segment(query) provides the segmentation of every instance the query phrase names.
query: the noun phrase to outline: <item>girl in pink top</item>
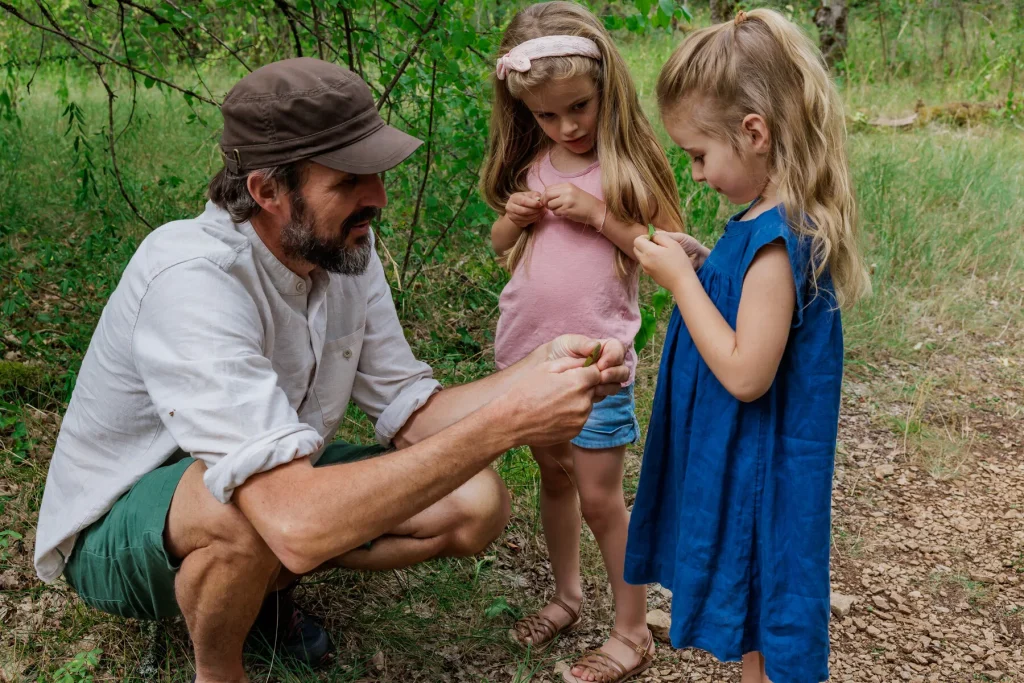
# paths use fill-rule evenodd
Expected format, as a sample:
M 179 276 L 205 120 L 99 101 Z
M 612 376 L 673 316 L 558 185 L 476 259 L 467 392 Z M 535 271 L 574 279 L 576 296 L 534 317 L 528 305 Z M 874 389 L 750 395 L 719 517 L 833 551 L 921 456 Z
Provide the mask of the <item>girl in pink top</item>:
M 621 392 L 597 404 L 581 434 L 569 444 L 531 449 L 541 471 L 541 516 L 555 581 L 555 594 L 544 608 L 516 623 L 516 638 L 525 645 L 543 646 L 579 622 L 583 600 L 579 564 L 580 510 L 594 534 L 604 559 L 615 600 L 615 624 L 605 645 L 579 660 L 564 676 L 567 681 L 624 681 L 651 666 L 654 643 L 646 625 L 646 590 L 622 580 L 628 518 L 622 488 L 625 447 L 639 438 L 632 391 L 636 360 L 632 342 L 640 326 L 633 242 L 651 223 L 670 233 L 683 230 L 674 177 L 641 106 L 625 65 L 600 22 L 584 7 L 563 1 L 532 5 L 515 16 L 503 37 L 495 78 L 489 155 L 482 186 L 489 204 L 503 214 L 492 226 L 492 244 L 513 275 L 501 296 L 495 350 L 498 367 L 511 366 L 537 346 L 565 333 L 581 333 L 600 339 L 619 339 L 627 348 L 631 376 Z

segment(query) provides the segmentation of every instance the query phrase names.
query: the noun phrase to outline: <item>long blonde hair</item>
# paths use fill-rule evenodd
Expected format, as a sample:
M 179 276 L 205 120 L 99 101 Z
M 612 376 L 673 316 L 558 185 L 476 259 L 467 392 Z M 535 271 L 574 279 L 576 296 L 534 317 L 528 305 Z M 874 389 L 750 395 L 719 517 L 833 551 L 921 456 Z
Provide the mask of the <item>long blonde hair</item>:
M 664 65 L 657 84 L 657 98 L 663 117 L 686 115 L 687 121 L 707 136 L 728 141 L 737 149 L 743 118 L 752 113 L 763 117 L 770 131 L 769 177 L 774 184 L 792 229 L 811 238 L 814 287 L 827 269 L 833 283 L 837 305 L 846 308 L 871 289 L 856 240 L 857 210 L 845 146 L 846 132 L 843 106 L 818 49 L 798 27 L 773 10 L 761 9 L 737 14 L 737 19 L 693 32 Z
M 593 78 L 600 94 L 596 147 L 602 175 L 602 188 L 609 215 L 647 225 L 658 215 L 659 225 L 666 230 L 681 231 L 683 227 L 675 179 L 664 153 L 642 108 L 624 62 L 602 25 L 585 7 L 569 2 L 547 2 L 526 7 L 512 19 L 500 43 L 500 56 L 527 40 L 550 35 L 584 36 L 596 43 L 602 55 L 601 61 L 581 56 L 554 57 L 534 59 L 529 72 L 510 72 L 504 81 L 493 77 L 493 99 L 488 156 L 482 175 L 481 190 L 490 206 L 502 213 L 511 194 L 527 190 L 527 175 L 540 150 L 552 145 L 519 97 L 548 80 L 587 75 Z M 513 271 L 526 255 L 532 234 L 528 229 L 503 256 L 506 267 Z M 621 278 L 635 272 L 636 263 L 618 249 L 616 266 Z

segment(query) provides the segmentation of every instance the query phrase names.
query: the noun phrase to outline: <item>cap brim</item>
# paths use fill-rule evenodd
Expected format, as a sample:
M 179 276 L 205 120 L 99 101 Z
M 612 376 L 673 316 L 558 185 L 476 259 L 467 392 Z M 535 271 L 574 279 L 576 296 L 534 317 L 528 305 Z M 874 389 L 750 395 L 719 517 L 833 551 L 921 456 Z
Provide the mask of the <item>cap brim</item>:
M 390 170 L 405 160 L 421 145 L 422 141 L 386 124 L 370 135 L 352 144 L 312 158 L 311 160 L 331 168 L 353 174 L 375 174 Z

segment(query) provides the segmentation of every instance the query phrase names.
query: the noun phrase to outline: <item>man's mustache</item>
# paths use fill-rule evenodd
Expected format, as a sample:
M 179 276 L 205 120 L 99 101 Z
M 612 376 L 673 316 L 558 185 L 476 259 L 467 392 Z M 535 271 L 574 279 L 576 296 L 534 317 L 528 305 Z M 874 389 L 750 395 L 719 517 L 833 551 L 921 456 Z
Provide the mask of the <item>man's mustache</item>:
M 381 211 L 378 207 L 364 207 L 351 215 L 345 220 L 342 226 L 342 236 L 346 237 L 355 225 L 368 222 L 372 223 L 380 219 Z

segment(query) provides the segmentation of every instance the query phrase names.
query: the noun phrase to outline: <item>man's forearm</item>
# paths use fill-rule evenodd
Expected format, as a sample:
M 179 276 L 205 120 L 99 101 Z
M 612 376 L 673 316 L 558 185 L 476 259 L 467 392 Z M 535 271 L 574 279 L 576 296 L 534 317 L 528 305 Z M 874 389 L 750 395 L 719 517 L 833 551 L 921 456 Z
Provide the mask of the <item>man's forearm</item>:
M 252 478 L 235 492 L 235 502 L 288 570 L 300 574 L 311 570 L 330 559 L 341 555 L 391 530 L 460 486 L 484 468 L 497 456 L 516 445 L 514 430 L 496 407 L 484 406 L 450 427 L 404 450 L 364 461 L 314 469 L 305 457 Z
M 445 389 L 437 393 L 408 419 L 406 423 L 393 439 L 394 445 L 399 448 L 406 448 L 436 434 L 447 427 L 457 422 L 502 394 L 512 386 L 521 373 L 546 359 L 548 345 L 544 344 L 521 361 L 501 371 L 471 383 Z

